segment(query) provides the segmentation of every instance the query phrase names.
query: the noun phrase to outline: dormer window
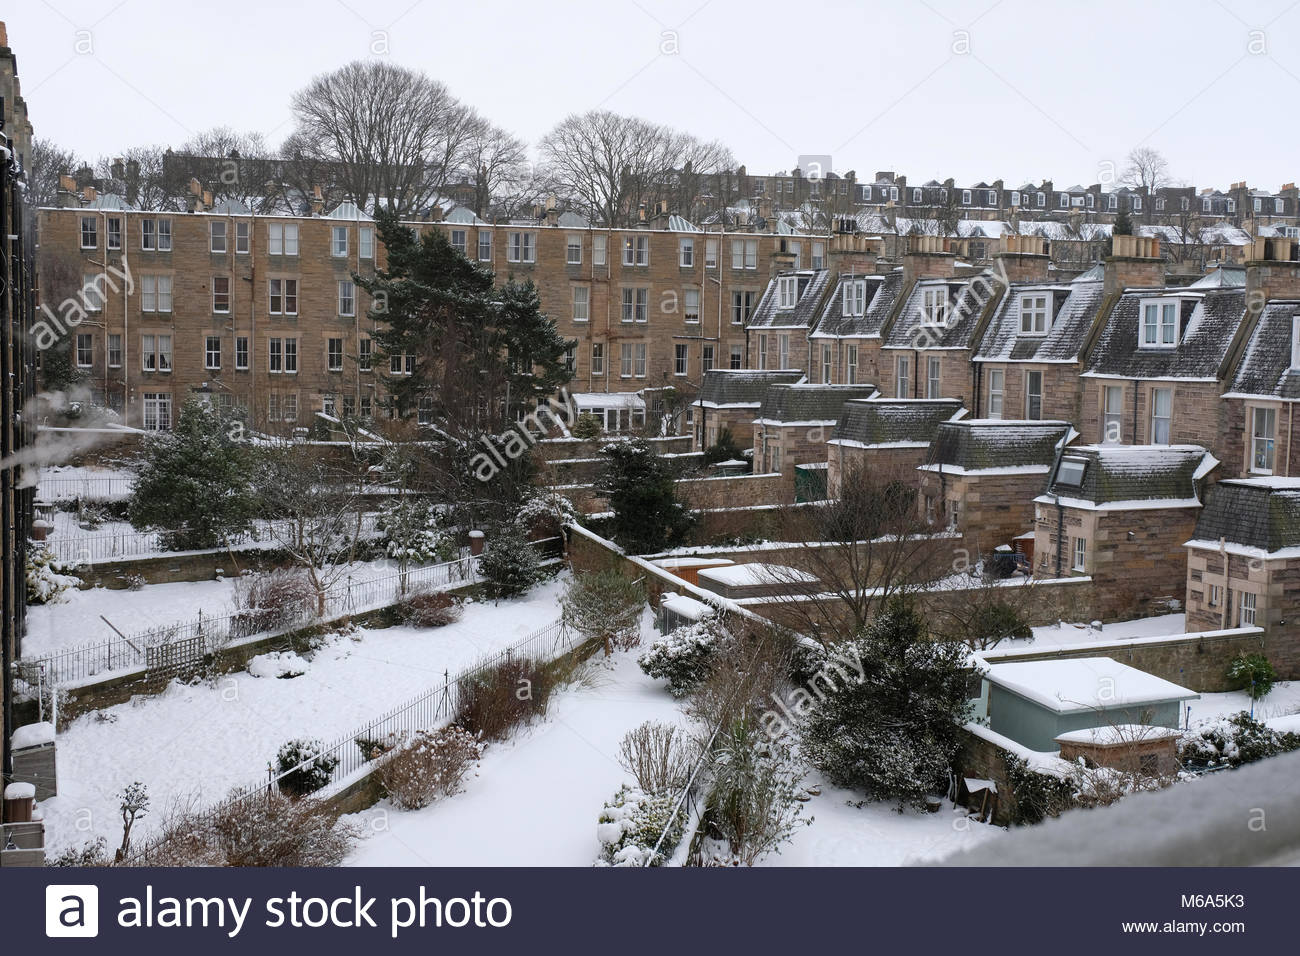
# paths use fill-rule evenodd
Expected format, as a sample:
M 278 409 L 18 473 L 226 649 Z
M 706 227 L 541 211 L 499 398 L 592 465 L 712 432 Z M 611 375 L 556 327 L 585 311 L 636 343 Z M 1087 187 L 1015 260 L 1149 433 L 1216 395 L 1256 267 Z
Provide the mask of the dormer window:
M 1092 209 L 1095 205 L 1095 198 L 1094 194 L 1090 193 L 1085 196 L 1085 201 L 1087 208 Z
M 965 205 L 970 205 L 971 201 L 971 190 L 963 190 L 962 195 L 962 203 Z
M 990 190 L 988 193 L 988 205 L 993 206 L 998 206 L 998 195 L 996 191 Z
M 912 191 L 912 200 L 914 204 L 920 204 L 923 200 L 922 188 L 914 188 Z
M 1225 204 L 1226 208 L 1226 212 L 1230 214 L 1235 213 L 1235 208 L 1236 204 L 1234 199 L 1227 199 Z
M 1010 205 L 1017 208 L 1020 204 L 1020 198 L 1021 194 L 1017 191 L 1012 191 L 1010 195 Z
M 797 301 L 798 293 L 797 277 L 792 276 L 778 278 L 777 282 L 778 304 L 778 309 L 793 309 Z
M 1207 198 L 1202 200 L 1202 210 L 1205 214 L 1211 212 L 1212 203 L 1211 199 Z
M 1140 346 L 1150 348 L 1175 348 L 1179 342 L 1181 301 L 1177 299 L 1162 298 L 1143 300 L 1141 304 Z
M 866 291 L 866 279 L 852 279 L 845 281 L 842 291 L 842 316 L 861 316 L 865 313 Z
M 1059 196 L 1059 208 L 1069 208 L 1070 202 L 1070 195 L 1067 193 L 1061 193 Z
M 1142 202 L 1141 197 L 1135 196 L 1131 200 L 1131 207 L 1133 211 L 1141 211 L 1142 207 Z
M 933 288 L 927 288 L 922 291 L 922 320 L 925 324 L 940 325 L 946 322 L 948 314 L 948 289 L 942 286 Z
M 1046 335 L 1050 321 L 1049 296 L 1045 294 L 1035 294 L 1022 296 L 1020 300 L 1021 333 L 1027 335 Z
M 889 192 L 891 202 L 892 201 L 898 201 L 899 197 L 899 191 L 897 186 L 891 186 Z
M 1046 199 L 1045 193 L 1041 192 L 1036 192 L 1036 206 L 1040 208 L 1045 207 Z

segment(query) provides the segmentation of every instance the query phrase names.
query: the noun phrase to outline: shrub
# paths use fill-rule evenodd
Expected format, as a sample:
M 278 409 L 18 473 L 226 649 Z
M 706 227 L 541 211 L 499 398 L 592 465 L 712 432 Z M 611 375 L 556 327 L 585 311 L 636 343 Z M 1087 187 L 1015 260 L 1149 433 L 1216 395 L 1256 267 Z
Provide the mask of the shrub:
M 1024 759 L 1008 754 L 1005 760 L 1008 783 L 1010 787 L 1013 806 L 1011 821 L 1017 825 L 1029 825 L 1038 823 L 1049 817 L 1055 817 L 1075 805 L 1074 788 L 1070 781 L 1062 777 L 1032 769 Z
M 279 790 L 287 796 L 301 797 L 319 790 L 330 782 L 331 776 L 339 761 L 337 756 L 323 754 L 324 745 L 321 741 L 313 739 L 296 739 L 285 743 L 277 753 L 276 766 Z
M 634 777 L 639 788 L 646 793 L 659 795 L 680 793 L 687 784 L 697 756 L 697 751 L 680 728 L 671 724 L 647 721 L 627 733 L 622 739 L 619 756 L 620 766 Z
M 714 618 L 707 618 L 693 624 L 676 628 L 663 638 L 654 642 L 638 658 L 639 667 L 650 677 L 665 680 L 672 695 L 679 698 L 684 697 L 708 677 L 721 644 L 731 639 Z
M 169 549 L 208 549 L 247 529 L 257 508 L 251 480 L 253 445 L 240 441 L 229 417 L 195 399 L 184 404 L 173 431 L 153 433 L 146 441 L 145 452 L 128 507 L 128 518 L 135 529 L 172 529 L 165 535 Z
M 360 752 L 363 760 L 370 761 L 396 748 L 404 738 L 404 733 L 392 732 L 381 738 L 358 737 L 353 740 Z
M 724 427 L 718 434 L 715 444 L 705 449 L 703 456 L 703 463 L 706 467 L 723 461 L 744 460 L 743 451 L 737 444 L 730 428 Z
M 452 596 L 444 592 L 414 592 L 400 606 L 399 613 L 404 621 L 411 626 L 422 628 L 442 627 L 455 622 L 462 616 L 462 605 Z
M 392 754 L 381 766 L 378 777 L 396 806 L 407 810 L 424 808 L 439 798 L 453 795 L 463 789 L 462 785 L 481 757 L 482 745 L 474 735 L 459 727 L 452 726 L 433 731 L 418 731 L 409 743 Z
M 630 649 L 640 643 L 640 622 L 645 603 L 645 595 L 639 584 L 612 569 L 580 574 L 574 577 L 561 601 L 563 621 L 588 640 L 600 640 L 607 657 L 613 648 Z
M 1179 756 L 1187 766 L 1199 768 L 1211 768 L 1226 765 L 1236 767 L 1300 748 L 1300 734 L 1290 732 L 1280 733 L 1255 720 L 1247 712 L 1243 711 L 1199 727 L 1185 735 L 1179 742 Z
M 386 507 L 377 518 L 376 527 L 383 535 L 383 548 L 386 556 L 402 564 L 451 561 L 456 557 L 457 549 L 453 539 L 435 526 L 435 515 L 427 502 L 421 499 L 399 498 L 397 502 Z
M 676 798 L 672 795 L 651 795 L 625 784 L 603 808 L 599 817 L 597 836 L 602 848 L 600 862 L 613 866 L 638 867 L 646 865 L 658 866 L 666 862 L 682 839 L 685 827 L 685 815 L 680 812 L 671 817 Z M 657 843 L 659 847 L 659 853 L 650 859 Z
M 720 730 L 713 754 L 714 779 L 706 813 L 709 829 L 727 843 L 728 857 L 714 861 L 750 866 L 761 857 L 789 840 L 802 810 L 798 785 L 804 771 L 785 742 L 762 733 L 751 714 L 733 720 Z
M 544 715 L 556 683 L 552 668 L 534 661 L 525 659 L 500 663 L 462 680 L 459 686 L 459 704 L 453 724 L 484 740 L 498 740 L 506 738 L 516 725 L 528 722 L 535 716 Z
M 603 427 L 599 419 L 590 412 L 582 412 L 577 418 L 570 430 L 573 437 L 583 440 L 594 440 L 600 438 L 603 432 Z
M 1253 700 L 1259 700 L 1270 692 L 1276 679 L 1276 671 L 1266 655 L 1255 653 L 1238 655 L 1230 663 L 1227 670 L 1227 677 L 1235 689 L 1247 690 Z
M 960 643 L 931 641 L 920 618 L 911 606 L 897 599 L 885 607 L 860 636 L 837 645 L 842 658 L 854 661 L 844 676 L 834 680 L 810 701 L 802 729 L 803 750 L 832 783 L 866 792 L 871 799 L 924 808 L 927 796 L 947 789 L 950 766 L 960 747 L 959 729 L 969 718 L 967 647 Z
M 57 855 L 47 860 L 46 865 L 57 867 L 104 867 L 112 864 L 107 853 L 107 841 L 102 835 L 91 841 L 87 841 L 76 847 L 67 847 Z
M 277 569 L 266 574 L 248 575 L 235 580 L 231 601 L 236 609 L 231 621 L 232 636 L 241 637 L 286 627 L 311 617 L 317 601 L 317 591 L 305 573 L 296 569 Z
M 484 553 L 479 560 L 479 570 L 484 579 L 483 586 L 485 594 L 492 599 L 511 598 L 524 594 L 540 580 L 540 557 L 530 543 L 516 530 L 508 526 L 500 526 L 489 540 Z
M 75 565 L 59 561 L 49 549 L 44 547 L 30 546 L 27 552 L 25 574 L 26 580 L 27 602 L 30 606 L 53 602 L 63 591 L 80 583 L 78 578 L 68 573 L 75 569 Z

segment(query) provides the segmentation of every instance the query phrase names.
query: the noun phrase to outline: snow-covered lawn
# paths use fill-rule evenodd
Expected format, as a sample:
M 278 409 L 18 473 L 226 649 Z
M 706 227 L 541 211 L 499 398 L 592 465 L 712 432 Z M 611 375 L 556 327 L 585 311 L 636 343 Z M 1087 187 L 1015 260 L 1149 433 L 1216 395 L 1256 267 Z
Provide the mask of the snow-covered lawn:
M 147 784 L 156 813 L 140 822 L 142 837 L 172 798 L 195 796 L 200 804 L 216 803 L 232 788 L 257 782 L 283 742 L 300 736 L 331 741 L 428 689 L 442 684 L 447 670 L 453 674 L 556 620 L 564 576 L 537 588 L 520 601 L 468 604 L 460 621 L 442 628 L 419 630 L 411 628 L 360 629 L 347 636 L 334 636 L 311 656 L 308 672 L 292 679 L 258 678 L 247 672 L 223 676 L 212 683 L 187 686 L 175 683 L 160 696 L 143 698 L 78 718 L 58 739 L 59 796 L 41 804 L 46 814 L 48 839 L 54 851 L 102 833 L 112 845 L 121 834 L 115 794 L 134 780 Z M 90 821 L 89 829 L 77 826 L 82 817 Z M 519 786 L 533 787 L 533 780 L 525 778 Z
M 512 740 L 487 748 L 477 777 L 468 780 L 465 792 L 416 812 L 399 811 L 386 802 L 355 816 L 370 835 L 347 860 L 353 866 L 591 866 L 598 857 L 597 818 L 604 803 L 629 778 L 616 759 L 623 734 L 647 720 L 684 723 L 681 710 L 659 682 L 646 677 L 635 664 L 635 651 L 615 654 L 608 663 L 597 663 L 594 686 L 576 685 L 552 698 L 546 719 L 523 730 Z M 897 813 L 889 806 L 871 805 L 858 810 L 847 803 L 860 798 L 844 790 L 826 788 L 804 807 L 814 823 L 799 827 L 792 843 L 761 861 L 766 865 L 898 865 L 905 861 L 938 857 L 1003 833 L 995 828 L 958 819 L 947 804 L 941 814 Z M 644 641 L 653 640 L 649 627 L 644 627 Z
M 946 800 L 938 813 L 928 814 L 910 810 L 900 813 L 887 804 L 853 805 L 862 802 L 862 795 L 827 785 L 820 785 L 821 793 L 805 804 L 803 816 L 812 818 L 812 823 L 797 828 L 789 845 L 759 861 L 761 866 L 896 866 L 937 859 L 1005 834 L 1003 829 L 969 820 L 964 809 L 959 810 Z M 808 778 L 810 787 L 817 780 L 814 773 Z
M 192 621 L 201 613 L 206 617 L 222 617 L 233 613 L 232 595 L 236 578 L 232 576 L 214 580 L 147 585 L 138 590 L 95 588 L 84 590 L 67 589 L 52 603 L 31 607 L 28 612 L 28 632 L 23 643 L 23 658 L 40 657 L 68 647 L 114 639 L 118 636 L 100 617 L 105 617 L 119 630 L 128 635 L 155 627 Z M 354 563 L 347 571 L 356 581 L 398 574 L 399 566 L 387 559 Z
M 1248 692 L 1243 690 L 1220 693 L 1202 693 L 1200 699 L 1191 701 L 1190 723 L 1194 729 L 1198 724 L 1213 721 L 1225 716 L 1252 709 Z M 1277 682 L 1269 694 L 1254 704 L 1255 719 L 1262 721 L 1293 715 L 1300 714 L 1300 681 Z
M 375 833 L 356 850 L 347 863 L 359 866 L 591 866 L 600 852 L 595 829 L 602 805 L 629 777 L 617 763 L 619 744 L 626 731 L 647 720 L 682 721 L 676 702 L 636 666 L 636 651 L 619 653 L 597 666 L 594 687 L 575 686 L 561 692 L 551 699 L 546 719 L 524 729 L 509 741 L 488 746 L 477 777 L 470 779 L 464 792 L 417 812 L 402 812 L 385 802 L 358 817 L 372 825 L 380 809 L 387 827 Z

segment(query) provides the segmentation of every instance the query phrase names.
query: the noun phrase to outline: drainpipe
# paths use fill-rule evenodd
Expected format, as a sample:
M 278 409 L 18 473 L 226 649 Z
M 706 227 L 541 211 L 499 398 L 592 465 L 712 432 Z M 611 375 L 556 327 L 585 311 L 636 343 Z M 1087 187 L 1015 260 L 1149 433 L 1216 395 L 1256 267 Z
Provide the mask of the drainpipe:
M 1226 630 L 1228 626 L 1228 615 L 1230 599 L 1228 555 L 1226 551 L 1226 537 L 1221 536 L 1219 540 L 1219 550 L 1222 562 L 1223 572 L 1223 592 L 1221 598 L 1220 619 L 1220 629 Z

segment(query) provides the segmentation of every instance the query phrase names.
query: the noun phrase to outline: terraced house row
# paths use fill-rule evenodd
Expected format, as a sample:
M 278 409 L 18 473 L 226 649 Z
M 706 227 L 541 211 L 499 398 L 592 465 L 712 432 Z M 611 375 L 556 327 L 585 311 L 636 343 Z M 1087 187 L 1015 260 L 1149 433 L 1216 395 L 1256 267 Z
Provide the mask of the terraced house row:
M 50 342 L 66 335 L 76 369 L 128 424 L 150 429 L 168 428 L 184 399 L 195 394 L 247 408 L 253 420 L 270 428 L 309 424 L 315 413 L 369 417 L 384 414 L 384 377 L 409 373 L 408 356 L 377 356 L 370 338 L 369 300 L 353 279 L 382 267 L 385 255 L 373 221 L 350 202 L 306 216 L 255 215 L 235 201 L 208 206 L 195 183 L 194 211 L 182 214 L 137 210 L 115 195 L 68 192 L 69 205 L 40 210 L 41 302 L 49 317 Z M 531 280 L 538 286 L 543 307 L 574 345 L 568 356 L 577 404 L 605 419 L 611 429 L 630 427 L 645 419 L 645 395 L 666 388 L 693 391 L 710 368 L 746 368 L 747 329 L 772 274 L 779 269 L 833 269 L 868 245 L 860 236 L 808 237 L 791 231 L 706 233 L 662 209 L 635 230 L 608 230 L 551 209 L 537 219 L 492 226 L 457 206 L 434 221 L 412 222 L 416 229 L 442 228 L 456 249 L 495 271 L 498 279 Z M 69 301 L 83 302 L 89 314 L 79 324 L 60 321 Z

